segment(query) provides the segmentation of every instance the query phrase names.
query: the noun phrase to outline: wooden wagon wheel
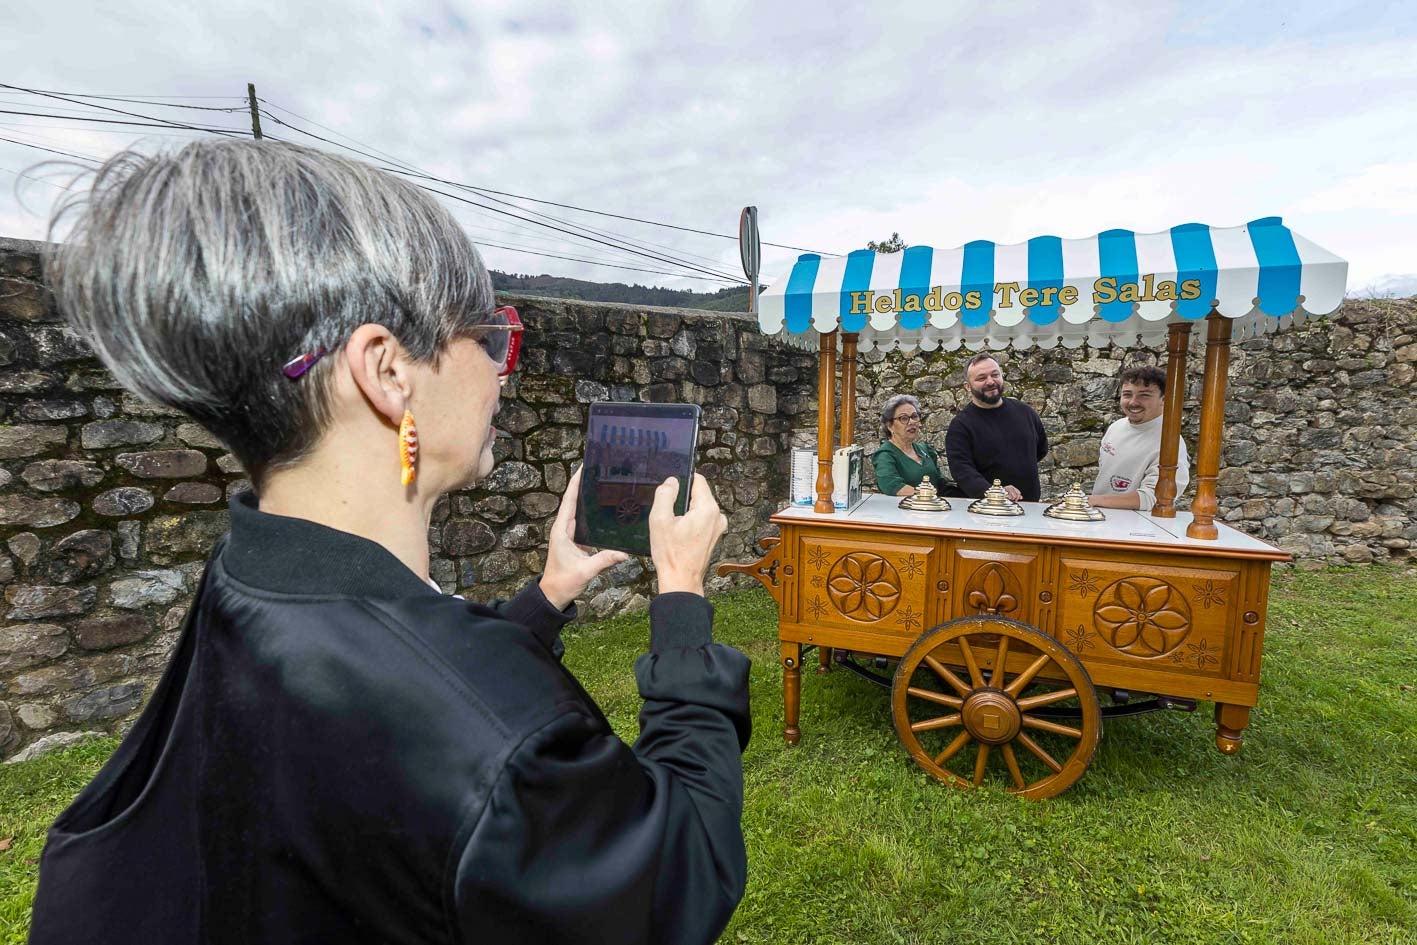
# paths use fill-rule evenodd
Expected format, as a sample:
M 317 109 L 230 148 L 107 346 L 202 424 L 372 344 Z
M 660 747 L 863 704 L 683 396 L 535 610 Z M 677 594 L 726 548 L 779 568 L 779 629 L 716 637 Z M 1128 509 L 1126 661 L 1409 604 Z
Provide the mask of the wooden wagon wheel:
M 1101 736 L 1101 715 L 1097 696 L 1086 670 L 1064 645 L 1023 622 L 983 614 L 950 621 L 922 635 L 900 660 L 892 686 L 892 715 L 899 738 L 916 762 L 938 780 L 963 789 L 983 784 L 991 758 L 1000 757 L 1011 781 L 1010 792 L 1028 798 L 1051 798 L 1068 788 L 1084 773 Z M 1067 705 L 1080 709 L 1080 719 L 1071 725 L 1041 717 L 1049 708 Z M 972 776 L 961 776 L 944 765 L 974 745 Z

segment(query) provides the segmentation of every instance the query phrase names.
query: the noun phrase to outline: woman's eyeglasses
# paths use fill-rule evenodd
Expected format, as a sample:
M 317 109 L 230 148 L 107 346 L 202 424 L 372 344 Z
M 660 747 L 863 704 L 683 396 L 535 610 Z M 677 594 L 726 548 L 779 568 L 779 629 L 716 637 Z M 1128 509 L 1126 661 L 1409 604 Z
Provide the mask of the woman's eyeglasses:
M 486 321 L 469 330 L 469 334 L 483 349 L 496 366 L 499 377 L 507 377 L 515 370 L 521 344 L 521 333 L 525 329 L 514 306 L 504 306 L 495 310 Z M 305 373 L 328 352 L 322 347 L 313 352 L 300 355 L 284 364 L 281 369 L 283 374 L 292 380 L 297 379 Z
M 499 377 L 507 377 L 515 370 L 521 344 L 521 333 L 525 329 L 514 306 L 504 306 L 495 310 L 488 320 L 471 329 L 470 333 L 497 367 Z
M 917 413 L 908 413 L 906 414 L 897 414 L 893 417 L 893 421 L 903 423 L 918 422 L 922 420 L 922 416 Z

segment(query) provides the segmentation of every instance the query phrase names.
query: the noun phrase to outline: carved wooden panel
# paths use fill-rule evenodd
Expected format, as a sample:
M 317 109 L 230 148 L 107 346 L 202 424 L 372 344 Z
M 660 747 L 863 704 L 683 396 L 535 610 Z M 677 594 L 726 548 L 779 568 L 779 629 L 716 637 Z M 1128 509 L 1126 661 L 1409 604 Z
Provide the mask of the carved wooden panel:
M 1083 662 L 1101 662 L 1217 677 L 1226 675 L 1230 628 L 1238 618 L 1240 571 L 1180 566 L 1172 561 L 1139 556 L 1119 561 L 1063 555 L 1059 575 L 1058 636 Z
M 952 600 L 952 617 L 988 614 L 1034 623 L 1041 568 L 1040 553 L 1036 548 L 988 542 L 961 542 L 954 547 L 954 594 Z
M 876 535 L 865 540 L 846 537 L 838 530 L 819 533 L 804 532 L 798 539 L 799 583 L 801 603 L 796 620 L 818 626 L 883 632 L 892 635 L 916 636 L 928 627 L 927 594 L 937 580 L 938 558 L 934 546 L 904 536 L 898 538 Z

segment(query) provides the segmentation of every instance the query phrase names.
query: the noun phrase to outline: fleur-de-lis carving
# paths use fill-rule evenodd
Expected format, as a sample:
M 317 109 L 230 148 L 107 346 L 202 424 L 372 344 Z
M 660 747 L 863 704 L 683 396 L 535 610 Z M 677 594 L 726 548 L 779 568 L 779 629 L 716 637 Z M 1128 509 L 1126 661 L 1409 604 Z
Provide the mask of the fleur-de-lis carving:
M 1012 581 L 1008 571 L 995 562 L 989 562 L 975 572 L 969 581 L 968 606 L 978 612 L 993 614 L 1007 614 L 1018 609 L 1018 599 L 1015 593 L 1010 593 Z

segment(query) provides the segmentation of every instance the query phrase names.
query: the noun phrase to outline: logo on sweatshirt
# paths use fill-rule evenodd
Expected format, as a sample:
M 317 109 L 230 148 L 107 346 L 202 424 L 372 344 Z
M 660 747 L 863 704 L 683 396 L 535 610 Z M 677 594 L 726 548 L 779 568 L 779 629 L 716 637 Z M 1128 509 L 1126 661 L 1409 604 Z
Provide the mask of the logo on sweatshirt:
M 1109 441 L 1104 440 L 1101 445 L 1102 452 L 1115 456 L 1116 454 L 1116 447 Z
M 1110 481 L 1112 488 L 1119 492 L 1125 492 L 1130 490 L 1132 483 L 1129 478 L 1113 476 Z

